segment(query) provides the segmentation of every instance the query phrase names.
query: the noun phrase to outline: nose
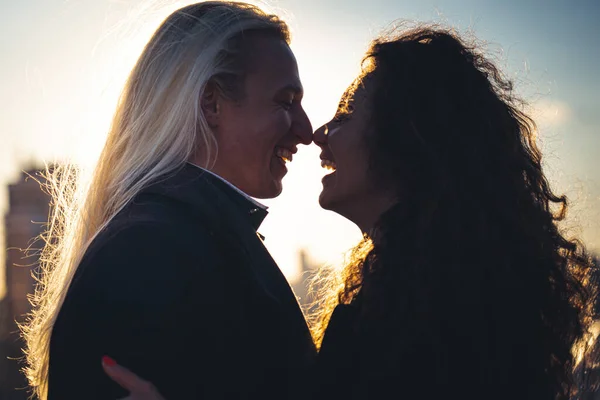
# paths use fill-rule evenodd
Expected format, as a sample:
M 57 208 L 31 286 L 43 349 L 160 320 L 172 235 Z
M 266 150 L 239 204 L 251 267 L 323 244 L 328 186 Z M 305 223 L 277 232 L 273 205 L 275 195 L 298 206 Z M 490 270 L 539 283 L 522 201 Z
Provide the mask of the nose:
M 300 143 L 307 145 L 311 144 L 313 137 L 312 130 L 312 126 L 310 121 L 306 113 L 302 107 L 301 107 L 297 115 L 295 123 L 293 125 L 294 130 L 294 134 L 300 139 Z
M 315 131 L 313 135 L 313 139 L 314 143 L 321 147 L 327 145 L 327 140 L 328 128 L 327 124 L 324 124 Z

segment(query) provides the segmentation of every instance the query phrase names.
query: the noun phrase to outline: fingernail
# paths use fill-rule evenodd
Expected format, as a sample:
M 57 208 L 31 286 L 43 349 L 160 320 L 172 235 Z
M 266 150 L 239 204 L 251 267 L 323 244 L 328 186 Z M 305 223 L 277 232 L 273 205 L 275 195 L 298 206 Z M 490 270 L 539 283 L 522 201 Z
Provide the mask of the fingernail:
M 102 363 L 107 366 L 111 367 L 116 365 L 117 364 L 115 360 L 108 356 L 103 356 L 102 359 Z

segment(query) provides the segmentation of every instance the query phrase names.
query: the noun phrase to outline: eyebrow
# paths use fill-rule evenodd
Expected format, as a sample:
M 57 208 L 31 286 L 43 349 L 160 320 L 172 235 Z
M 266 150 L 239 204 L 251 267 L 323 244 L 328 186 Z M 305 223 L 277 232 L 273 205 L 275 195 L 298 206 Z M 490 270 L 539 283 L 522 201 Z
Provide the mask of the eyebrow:
M 295 94 L 301 95 L 304 93 L 303 88 L 301 85 L 297 84 L 288 84 L 281 88 L 277 91 L 278 93 L 285 92 L 292 92 Z

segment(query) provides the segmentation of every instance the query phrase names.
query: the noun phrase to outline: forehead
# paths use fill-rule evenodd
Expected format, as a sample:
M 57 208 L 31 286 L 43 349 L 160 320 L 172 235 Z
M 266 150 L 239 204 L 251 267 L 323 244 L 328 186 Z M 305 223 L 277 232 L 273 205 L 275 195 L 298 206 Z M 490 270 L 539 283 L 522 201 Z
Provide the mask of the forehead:
M 285 41 L 277 38 L 271 37 L 258 36 L 248 40 L 248 44 L 247 51 L 251 52 L 250 56 L 252 67 L 249 71 L 247 77 L 247 84 L 249 88 L 261 89 L 267 92 L 272 92 L 284 89 L 288 89 L 294 91 L 302 91 L 302 86 L 300 81 L 297 63 L 293 53 Z
M 354 107 L 362 107 L 368 104 L 369 95 L 368 80 L 359 78 L 348 87 L 345 91 L 340 101 L 340 107 L 352 105 Z
M 372 74 L 369 73 L 360 75 L 347 89 L 353 93 L 353 97 L 358 100 L 358 99 L 363 100 L 368 98 L 374 86 L 374 79 Z

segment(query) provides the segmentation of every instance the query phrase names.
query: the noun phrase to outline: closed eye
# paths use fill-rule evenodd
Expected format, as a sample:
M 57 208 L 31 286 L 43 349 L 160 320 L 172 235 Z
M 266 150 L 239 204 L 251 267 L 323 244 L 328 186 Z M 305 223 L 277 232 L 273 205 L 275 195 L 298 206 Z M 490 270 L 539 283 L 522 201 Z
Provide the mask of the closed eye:
M 344 113 L 336 113 L 336 114 L 333 119 L 333 122 L 338 123 L 338 124 L 346 121 L 349 117 L 350 116 Z
M 338 109 L 333 119 L 333 121 L 337 123 L 341 123 L 346 121 L 350 119 L 352 114 L 354 110 L 353 106 L 350 104 L 345 104 L 345 105 L 338 107 Z
M 283 108 L 288 111 L 291 109 L 294 103 L 293 99 L 292 101 L 284 101 L 280 103 Z
M 354 111 L 354 95 L 352 91 L 346 91 L 342 96 L 339 103 L 338 102 L 338 107 L 335 115 L 333 120 L 337 123 L 341 123 L 346 121 L 350 118 Z
M 290 111 L 296 103 L 300 103 L 303 95 L 302 87 L 298 85 L 294 84 L 290 84 L 285 86 L 277 91 L 274 98 L 277 104 L 278 104 L 287 111 Z

